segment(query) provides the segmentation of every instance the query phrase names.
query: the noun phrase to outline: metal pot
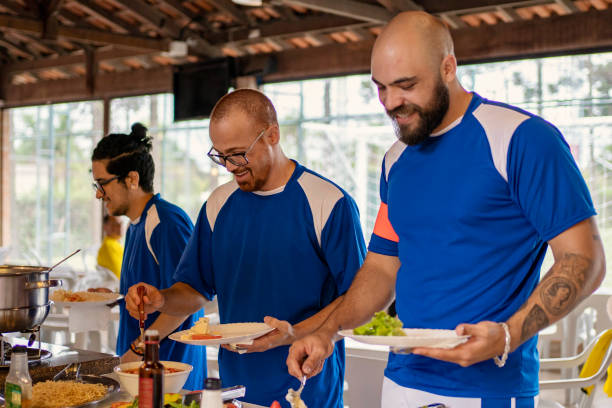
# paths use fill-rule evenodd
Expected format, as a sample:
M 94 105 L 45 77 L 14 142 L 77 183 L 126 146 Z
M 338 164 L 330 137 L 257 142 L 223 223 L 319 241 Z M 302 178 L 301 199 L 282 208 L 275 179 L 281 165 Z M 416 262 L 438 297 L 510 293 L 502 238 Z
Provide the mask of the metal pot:
M 49 287 L 61 286 L 61 280 L 48 279 L 50 268 L 44 267 L 7 265 L 0 265 L 0 332 L 19 331 L 36 327 L 46 318 L 49 308 Z
M 13 332 L 32 329 L 42 324 L 46 318 L 49 312 L 50 303 L 41 306 L 7 309 L 0 309 L 0 333 Z

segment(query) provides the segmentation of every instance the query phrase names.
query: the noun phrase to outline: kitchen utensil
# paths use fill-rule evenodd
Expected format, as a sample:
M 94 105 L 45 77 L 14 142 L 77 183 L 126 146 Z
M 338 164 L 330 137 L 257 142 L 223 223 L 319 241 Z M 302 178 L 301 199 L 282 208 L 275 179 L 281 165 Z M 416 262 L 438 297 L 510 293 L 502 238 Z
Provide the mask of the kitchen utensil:
M 32 329 L 42 324 L 49 312 L 50 302 L 40 306 L 25 307 L 6 309 L 0 309 L 0 332 L 4 333 L 20 331 Z
M 140 333 L 141 333 L 140 337 L 141 341 L 144 341 L 144 331 L 145 321 L 144 302 L 143 298 L 145 293 L 145 288 L 144 286 L 140 286 L 137 288 L 137 292 L 139 296 L 139 321 Z
M 70 258 L 77 253 L 81 251 L 81 249 L 78 249 L 72 253 L 64 258 L 62 259 L 47 270 L 51 271 L 68 259 Z
M 49 279 L 49 273 L 60 264 L 80 251 L 80 248 L 51 267 L 8 265 L 0 265 L 0 304 L 0 332 L 12 332 L 28 330 L 40 325 L 49 313 L 49 288 L 63 285 L 61 280 Z
M 81 379 L 80 373 L 81 363 L 70 363 L 59 372 L 53 377 L 53 381 L 57 381 L 61 380 L 66 381 L 73 380 L 80 381 Z

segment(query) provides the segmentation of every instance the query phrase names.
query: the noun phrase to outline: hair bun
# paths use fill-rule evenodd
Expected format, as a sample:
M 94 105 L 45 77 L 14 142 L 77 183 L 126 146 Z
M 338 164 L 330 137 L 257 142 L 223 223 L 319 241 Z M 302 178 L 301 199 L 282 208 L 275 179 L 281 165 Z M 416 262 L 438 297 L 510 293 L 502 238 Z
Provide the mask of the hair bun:
M 138 122 L 135 122 L 131 127 L 131 133 L 130 135 L 139 139 L 140 140 L 146 139 L 148 130 L 145 126 Z

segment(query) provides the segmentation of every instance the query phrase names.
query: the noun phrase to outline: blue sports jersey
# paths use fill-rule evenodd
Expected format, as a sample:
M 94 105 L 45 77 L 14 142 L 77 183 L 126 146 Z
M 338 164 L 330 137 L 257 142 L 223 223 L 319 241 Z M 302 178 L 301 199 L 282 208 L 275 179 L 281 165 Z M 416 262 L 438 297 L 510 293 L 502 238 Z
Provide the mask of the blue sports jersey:
M 472 101 L 463 117 L 443 132 L 416 146 L 407 146 L 398 140 L 385 155 L 381 179 L 381 209 L 368 250 L 378 253 L 399 256 L 401 264 L 396 283 L 396 309 L 405 327 L 417 328 L 454 329 L 459 323 L 476 323 L 484 320 L 505 321 L 521 307 L 539 282 L 540 269 L 548 241 L 575 224 L 596 214 L 588 190 L 567 144 L 558 130 L 543 119 L 508 105 L 492 102 L 473 94 Z M 464 397 L 513 397 L 537 395 L 539 364 L 535 336 L 510 354 L 504 368 L 498 368 L 491 359 L 466 368 L 421 356 L 391 354 L 385 375 L 400 385 L 442 395 Z
M 193 229 L 193 224 L 185 212 L 177 206 L 162 199 L 157 193 L 147 203 L 140 218 L 132 223 L 127 230 L 124 254 L 120 278 L 120 293 L 126 295 L 130 286 L 142 281 L 161 289 L 169 288 L 174 283 L 173 274 Z M 184 387 L 189 390 L 202 389 L 206 375 L 206 355 L 199 346 L 190 346 L 165 338 L 160 343 L 160 360 L 188 362 L 194 367 Z M 130 345 L 140 334 L 139 321 L 130 316 L 125 307 L 125 303 L 121 301 L 119 328 L 117 343 L 117 352 L 120 356 L 129 349 Z M 187 330 L 203 313 L 199 311 L 187 319 L 177 330 Z M 148 328 L 157 318 L 159 313 L 148 314 L 144 328 Z
M 186 283 L 210 300 L 217 294 L 221 323 L 260 322 L 267 315 L 295 324 L 317 313 L 348 289 L 365 256 L 365 248 L 357 208 L 352 198 L 338 186 L 296 163 L 296 168 L 287 184 L 279 189 L 263 192 L 245 192 L 233 181 L 217 188 L 202 208 L 193 233 L 174 277 Z M 262 353 L 238 354 L 220 348 L 219 359 L 220 374 L 223 386 L 246 385 L 246 402 L 268 406 L 275 400 L 288 407 L 284 397 L 290 387 L 296 389 L 300 382 L 288 374 L 286 363 L 289 347 L 283 346 Z M 344 371 L 344 343 L 339 341 L 320 374 L 309 380 L 302 396 L 307 405 L 320 408 L 341 408 Z

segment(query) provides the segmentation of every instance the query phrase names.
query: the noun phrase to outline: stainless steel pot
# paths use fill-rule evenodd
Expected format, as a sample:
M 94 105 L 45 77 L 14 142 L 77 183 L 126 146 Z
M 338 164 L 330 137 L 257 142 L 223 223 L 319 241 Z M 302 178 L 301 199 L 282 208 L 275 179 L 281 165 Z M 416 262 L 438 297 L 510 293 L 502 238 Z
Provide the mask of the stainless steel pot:
M 32 329 L 42 324 L 46 318 L 49 312 L 50 303 L 41 306 L 6 309 L 0 309 L 0 333 L 14 332 L 19 331 Z
M 6 265 L 0 265 L 0 332 L 17 331 L 34 328 L 44 321 L 48 313 L 49 305 L 49 287 L 61 286 L 61 280 L 48 279 L 50 268 L 45 267 Z

